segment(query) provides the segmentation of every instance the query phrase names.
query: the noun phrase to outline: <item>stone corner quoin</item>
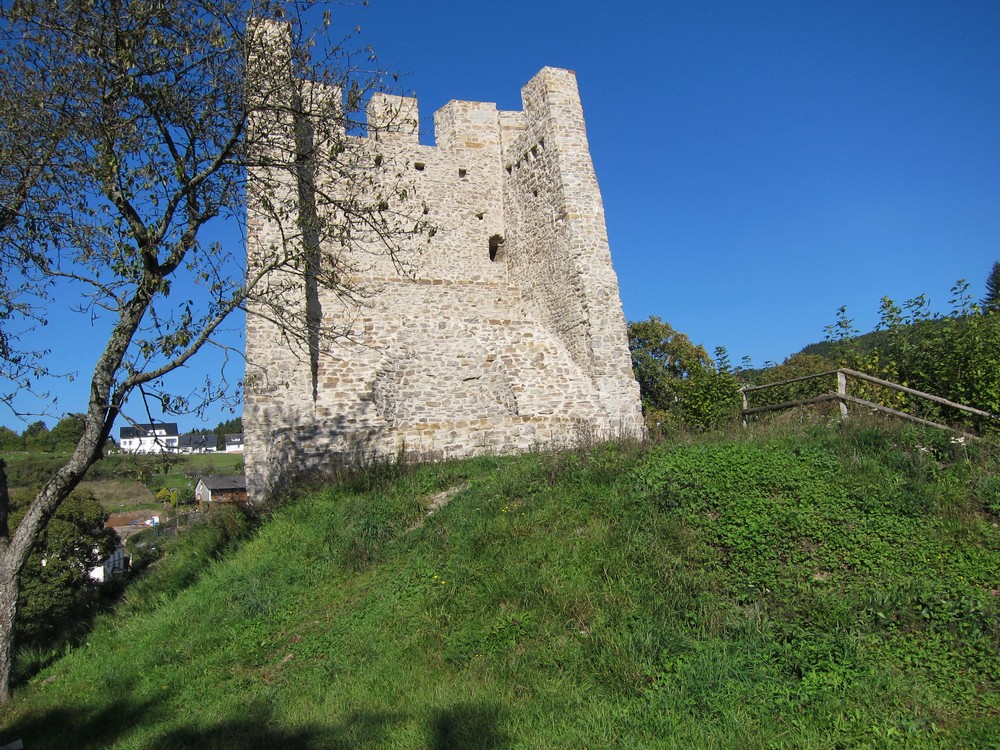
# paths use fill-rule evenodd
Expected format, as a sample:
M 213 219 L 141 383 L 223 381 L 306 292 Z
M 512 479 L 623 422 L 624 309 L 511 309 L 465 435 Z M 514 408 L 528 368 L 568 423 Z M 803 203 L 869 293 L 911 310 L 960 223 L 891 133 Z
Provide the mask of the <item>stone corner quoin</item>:
M 367 136 L 341 136 L 367 168 L 364 191 L 392 199 L 379 201 L 412 232 L 393 237 L 394 259 L 380 238 L 357 231 L 341 248 L 321 246 L 320 263 L 337 262 L 338 278 L 357 290 L 349 297 L 313 282 L 309 273 L 272 272 L 248 304 L 246 397 L 243 418 L 248 492 L 255 503 L 265 502 L 284 483 L 364 458 L 405 456 L 433 460 L 489 453 L 510 453 L 601 438 L 644 434 L 638 387 L 632 372 L 617 278 L 612 266 L 602 202 L 591 159 L 576 78 L 572 71 L 545 67 L 522 88 L 523 111 L 499 111 L 494 103 L 451 101 L 434 114 L 435 147 L 419 144 L 417 99 L 377 94 L 367 104 Z M 287 246 L 288 227 L 275 214 L 276 197 L 250 194 L 248 210 L 248 269 Z M 302 198 L 303 186 L 325 196 L 355 191 L 317 164 L 314 174 L 274 178 L 274 193 L 291 196 L 298 210 L 318 203 Z M 261 116 L 270 146 L 302 137 L 302 127 Z M 288 335 L 267 293 L 279 296 L 284 313 L 301 316 L 303 336 Z

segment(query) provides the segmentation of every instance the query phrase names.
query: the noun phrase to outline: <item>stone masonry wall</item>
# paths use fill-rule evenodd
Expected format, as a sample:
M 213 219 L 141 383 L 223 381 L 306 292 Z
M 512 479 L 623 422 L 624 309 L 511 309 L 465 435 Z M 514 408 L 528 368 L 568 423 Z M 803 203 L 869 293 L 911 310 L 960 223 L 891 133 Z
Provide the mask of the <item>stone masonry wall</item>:
M 435 229 L 401 242 L 395 261 L 374 243 L 359 242 L 342 251 L 353 276 L 343 279 L 363 291 L 359 302 L 299 283 L 298 302 L 292 277 L 270 281 L 337 334 L 312 354 L 251 303 L 247 323 L 247 394 L 243 420 L 248 488 L 255 502 L 263 501 L 284 481 L 364 456 L 401 454 L 436 459 L 490 452 L 524 451 L 542 445 L 643 432 L 638 388 L 631 371 L 624 318 L 606 235 L 603 207 L 590 156 L 575 76 L 571 71 L 545 68 L 523 88 L 523 112 L 499 112 L 494 104 L 452 101 L 434 115 L 436 146 L 420 145 L 417 136 L 417 100 L 376 94 L 366 110 L 373 131 L 354 146 L 376 153 L 386 177 L 403 186 L 399 209 L 415 213 Z M 248 216 L 248 268 L 256 254 L 272 252 L 280 228 L 251 204 Z M 320 190 L 336 191 L 332 175 L 316 175 Z

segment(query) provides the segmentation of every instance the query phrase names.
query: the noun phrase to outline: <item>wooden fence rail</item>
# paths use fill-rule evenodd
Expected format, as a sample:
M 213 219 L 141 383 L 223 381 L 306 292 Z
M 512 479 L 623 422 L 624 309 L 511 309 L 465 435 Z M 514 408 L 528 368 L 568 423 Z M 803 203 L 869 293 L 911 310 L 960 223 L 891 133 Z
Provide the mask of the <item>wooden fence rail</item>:
M 745 426 L 750 415 L 831 401 L 838 401 L 841 417 L 848 417 L 848 403 L 852 403 L 916 423 L 944 430 L 966 432 L 957 428 L 917 416 L 848 394 L 847 389 L 847 378 L 852 377 L 961 411 L 989 419 L 1000 421 L 1000 416 L 937 396 L 914 389 L 847 368 L 827 371 L 757 386 L 744 386 L 741 390 L 743 404 L 741 414 Z M 747 396 L 748 393 L 831 376 L 836 374 L 837 382 L 837 390 L 808 398 L 749 408 Z

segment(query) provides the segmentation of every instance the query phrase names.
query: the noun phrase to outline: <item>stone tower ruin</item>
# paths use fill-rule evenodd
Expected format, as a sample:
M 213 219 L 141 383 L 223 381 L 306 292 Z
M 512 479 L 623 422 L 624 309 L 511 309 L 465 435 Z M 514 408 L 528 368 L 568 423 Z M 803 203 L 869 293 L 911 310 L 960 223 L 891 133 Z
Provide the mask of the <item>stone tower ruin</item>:
M 247 386 L 243 420 L 248 487 L 255 501 L 266 499 L 280 483 L 296 476 L 328 470 L 361 454 L 439 459 L 493 452 L 520 452 L 539 446 L 643 432 L 638 386 L 632 373 L 617 278 L 612 266 L 601 197 L 593 168 L 575 75 L 566 69 L 544 68 L 522 88 L 523 111 L 499 111 L 493 103 L 452 101 L 434 114 L 435 146 L 419 144 L 417 99 L 376 94 L 367 106 L 368 135 L 349 139 L 356 148 L 369 149 L 393 188 L 430 228 L 402 243 L 396 262 L 363 240 L 343 248 L 358 295 L 349 300 L 301 282 L 302 311 L 338 334 L 314 340 L 311 354 L 290 344 L 270 318 L 250 302 L 246 328 Z M 256 254 L 272 252 L 278 228 L 252 195 L 248 213 L 248 267 Z

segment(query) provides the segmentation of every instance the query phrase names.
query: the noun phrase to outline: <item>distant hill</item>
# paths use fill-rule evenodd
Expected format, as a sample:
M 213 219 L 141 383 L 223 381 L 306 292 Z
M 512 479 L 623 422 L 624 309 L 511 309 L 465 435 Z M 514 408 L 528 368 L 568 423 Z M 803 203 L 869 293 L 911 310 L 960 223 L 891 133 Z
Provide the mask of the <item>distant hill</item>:
M 860 353 L 866 353 L 877 347 L 886 345 L 890 339 L 890 332 L 885 330 L 878 330 L 859 335 L 849 339 L 844 343 L 852 347 Z M 816 355 L 833 358 L 838 344 L 828 341 L 824 341 L 806 345 L 800 352 L 804 354 Z M 933 333 L 948 322 L 949 318 L 941 317 L 922 320 L 910 326 L 904 326 L 903 330 L 915 328 L 921 335 Z
M 234 537 L 237 525 L 223 515 L 179 538 L 147 575 L 128 588 L 117 612 L 100 617 L 87 640 L 23 685 L 0 715 L 0 744 L 20 739 L 32 750 L 64 748 L 69 736 L 77 748 L 579 748 L 889 746 L 905 736 L 907 747 L 1000 747 L 997 632 L 1000 615 L 996 573 L 1000 566 L 1000 451 L 967 451 L 944 434 L 856 420 L 835 427 L 796 427 L 794 434 L 743 430 L 737 438 L 650 445 L 600 445 L 586 450 L 474 459 L 406 469 L 378 462 L 342 482 L 287 501 L 249 538 Z
M 862 354 L 887 343 L 889 335 L 888 331 L 873 331 L 848 339 L 846 343 Z M 826 357 L 832 359 L 836 358 L 837 343 L 828 340 L 809 344 L 801 349 L 799 353 Z

